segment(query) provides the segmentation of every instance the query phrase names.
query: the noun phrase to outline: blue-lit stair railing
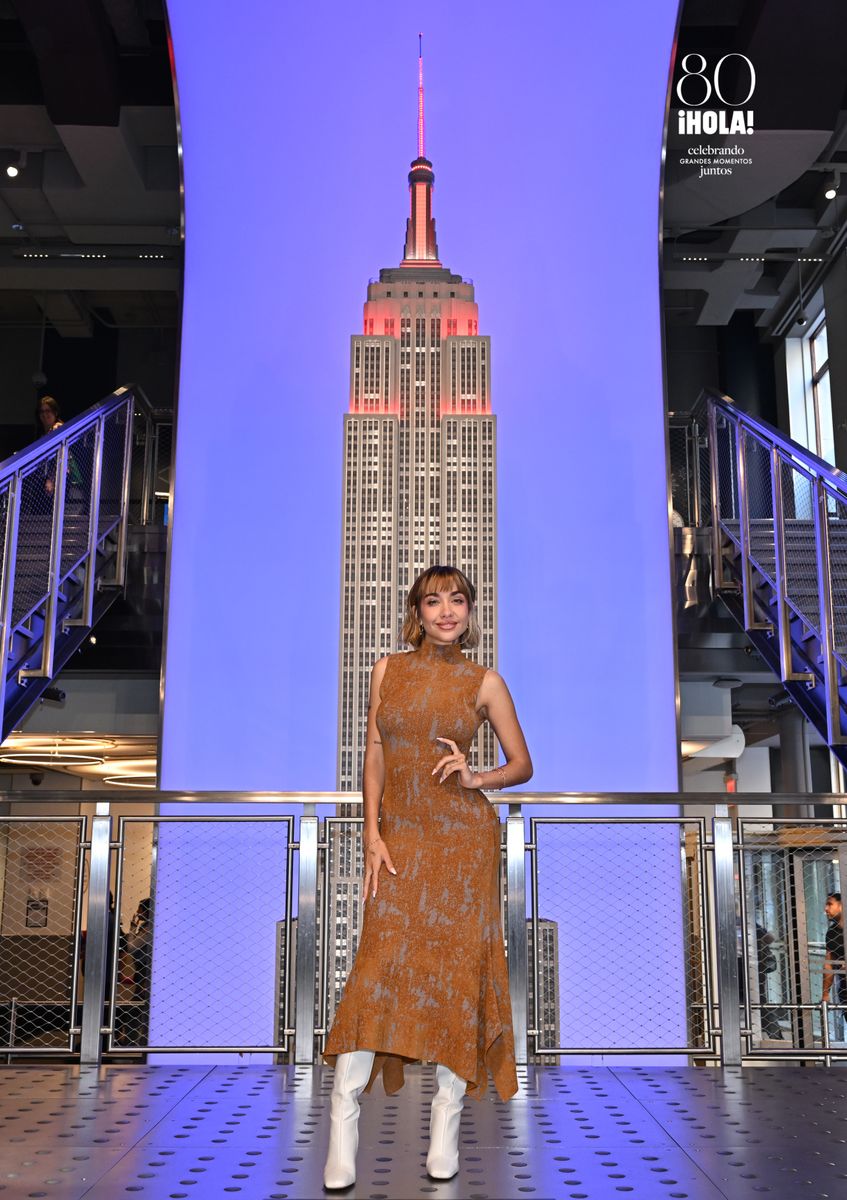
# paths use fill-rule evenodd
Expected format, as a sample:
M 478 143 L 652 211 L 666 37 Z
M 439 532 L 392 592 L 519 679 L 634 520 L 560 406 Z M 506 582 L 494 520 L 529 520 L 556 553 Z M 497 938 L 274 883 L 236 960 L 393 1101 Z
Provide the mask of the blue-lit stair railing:
M 778 675 L 789 695 L 824 738 L 840 762 L 847 763 L 847 476 L 764 422 L 741 411 L 730 398 L 709 390 L 701 394 L 697 410 L 706 410 L 709 450 L 713 577 L 714 588 L 770 668 Z
M 0 464 L 0 631 L 4 653 L 0 684 L 3 739 L 9 736 L 123 589 L 125 580 L 134 410 L 138 398 L 133 388 L 123 388 Z

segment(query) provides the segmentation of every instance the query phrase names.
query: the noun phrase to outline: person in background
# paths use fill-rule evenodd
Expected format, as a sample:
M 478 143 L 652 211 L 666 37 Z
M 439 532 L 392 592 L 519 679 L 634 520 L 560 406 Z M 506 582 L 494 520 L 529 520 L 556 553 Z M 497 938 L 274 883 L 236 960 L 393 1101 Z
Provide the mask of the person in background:
M 757 922 L 755 926 L 756 933 L 757 967 L 760 1003 L 765 1004 L 768 996 L 767 975 L 778 972 L 779 963 L 775 953 L 771 948 L 776 940 L 773 934 Z M 780 1009 L 772 1007 L 762 1007 L 761 1012 L 762 1031 L 765 1038 L 782 1040 L 785 1036 L 779 1023 Z
M 833 892 L 828 895 L 824 909 L 829 922 L 825 940 L 825 955 L 823 975 L 822 1000 L 843 1006 L 847 1005 L 847 974 L 845 970 L 844 918 L 841 893 Z M 843 1010 L 834 1016 L 838 1040 L 843 1038 L 847 1013 Z
M 55 430 L 63 425 L 58 401 L 50 395 L 41 398 L 38 402 L 35 416 L 36 436 L 40 437 Z
M 50 395 L 41 398 L 38 402 L 35 415 L 36 437 L 39 438 L 55 431 L 63 425 L 58 401 Z M 53 495 L 55 488 L 55 462 L 52 458 L 44 465 L 44 488 L 49 496 Z
M 133 962 L 134 996 L 135 1000 L 149 1000 L 152 957 L 151 897 L 147 897 L 140 900 L 131 921 L 126 940 L 127 950 Z

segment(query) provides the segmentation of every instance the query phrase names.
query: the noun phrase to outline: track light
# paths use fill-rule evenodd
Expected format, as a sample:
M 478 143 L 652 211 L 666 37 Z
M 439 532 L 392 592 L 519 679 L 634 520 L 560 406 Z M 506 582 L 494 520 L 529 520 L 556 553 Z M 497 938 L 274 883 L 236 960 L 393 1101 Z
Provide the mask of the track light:
M 840 189 L 840 172 L 836 171 L 825 189 L 824 195 L 827 200 L 834 200 Z
M 21 150 L 17 162 L 11 162 L 7 164 L 6 171 L 7 176 L 11 178 L 16 178 L 19 174 L 21 170 L 25 168 L 27 160 L 27 150 Z

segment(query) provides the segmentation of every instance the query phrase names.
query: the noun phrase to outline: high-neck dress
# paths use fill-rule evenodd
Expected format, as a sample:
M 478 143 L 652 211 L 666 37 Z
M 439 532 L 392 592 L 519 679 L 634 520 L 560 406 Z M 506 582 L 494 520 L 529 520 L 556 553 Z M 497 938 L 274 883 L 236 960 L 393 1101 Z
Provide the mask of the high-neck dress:
M 442 646 L 425 640 L 417 650 L 388 656 L 376 718 L 386 767 L 380 830 L 398 874 L 381 869 L 376 899 L 366 898 L 360 944 L 322 1055 L 333 1066 L 339 1053 L 373 1049 L 376 1058 L 366 1092 L 381 1072 L 388 1095 L 403 1087 L 405 1062 L 437 1061 L 468 1081 L 467 1094 L 481 1100 L 490 1074 L 501 1100 L 517 1093 L 513 1032 L 499 898 L 500 860 L 500 824 L 492 805 L 479 790 L 463 788 L 454 772 L 441 784 L 431 770 L 451 749 L 436 737 L 451 738 L 465 755 L 481 722 L 474 706 L 486 668 L 466 659 L 458 644 Z

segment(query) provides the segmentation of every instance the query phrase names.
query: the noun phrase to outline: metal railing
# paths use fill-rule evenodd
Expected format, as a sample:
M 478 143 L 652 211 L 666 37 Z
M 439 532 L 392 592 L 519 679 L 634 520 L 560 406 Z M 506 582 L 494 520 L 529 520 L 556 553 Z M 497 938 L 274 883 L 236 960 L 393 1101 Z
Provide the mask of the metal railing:
M 56 672 L 66 663 L 125 584 L 129 519 L 142 523 L 154 520 L 160 486 L 169 476 L 163 460 L 169 452 L 169 426 L 150 406 L 140 389 L 125 387 L 0 464 L 0 644 L 6 648 L 0 680 L 0 707 L 3 738 L 14 728 Z M 140 412 L 138 450 L 134 436 L 136 408 Z
M 101 793 L 85 817 L 56 815 L 57 805 L 79 804 L 79 793 L 27 796 L 27 815 L 0 815 L 0 1053 L 11 1059 L 78 1055 L 82 1062 L 162 1051 L 264 1051 L 303 1064 L 317 1062 L 356 949 L 361 915 L 361 818 L 332 816 L 331 805 L 356 803 L 355 794 L 256 794 L 151 792 L 149 812 L 124 812 L 127 797 Z M 711 816 L 641 815 L 645 808 L 685 804 L 683 795 L 564 795 L 516 793 L 492 800 L 502 808 L 502 916 L 518 1062 L 553 1062 L 584 1055 L 670 1055 L 734 1065 L 760 1058 L 825 1062 L 846 1058 L 847 985 L 842 964 L 826 958 L 825 900 L 847 873 L 847 820 L 791 820 L 770 815 L 807 797 L 744 796 L 743 803 L 762 809 L 762 817 L 733 819 L 722 796 L 697 796 Z M 835 967 L 835 983 L 827 1003 L 821 1002 L 824 968 Z M 629 1015 L 646 1002 L 651 1014 L 648 1024 Z M 265 978 L 259 993 L 253 992 L 257 971 Z
M 142 389 L 135 385 L 132 389 L 135 400 L 135 413 L 130 490 L 130 522 L 140 525 L 163 524 L 170 493 L 173 447 L 173 412 L 169 409 L 158 409 L 153 406 Z
M 686 524 L 711 527 L 711 592 L 719 595 L 807 718 L 813 722 L 837 757 L 847 763 L 847 736 L 843 690 L 847 663 L 847 476 L 760 419 L 747 415 L 728 397 L 706 388 L 691 413 L 673 416 L 670 429 L 674 506 Z

